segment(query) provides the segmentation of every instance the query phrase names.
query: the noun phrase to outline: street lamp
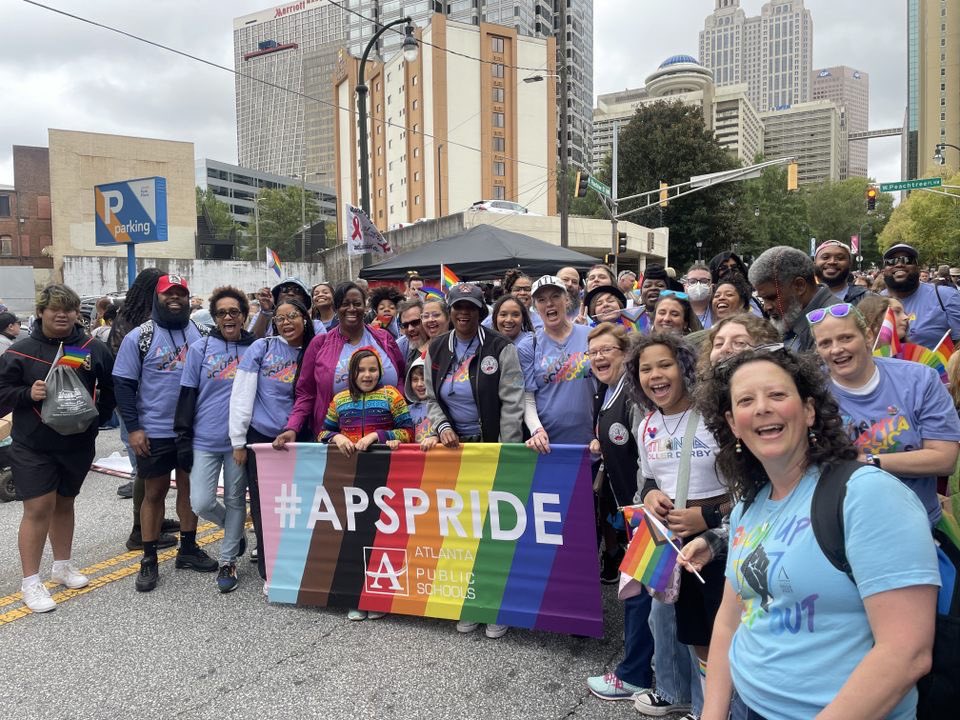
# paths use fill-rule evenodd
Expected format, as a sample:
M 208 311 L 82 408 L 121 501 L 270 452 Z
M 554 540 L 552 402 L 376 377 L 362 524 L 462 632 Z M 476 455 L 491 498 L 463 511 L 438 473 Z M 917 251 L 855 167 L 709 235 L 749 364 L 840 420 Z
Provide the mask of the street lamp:
M 945 165 L 945 159 L 943 151 L 948 147 L 953 148 L 960 151 L 960 147 L 949 143 L 940 143 L 935 146 L 935 153 L 932 160 L 937 164 L 941 166 Z
M 388 29 L 405 23 L 405 35 L 402 46 L 402 53 L 404 60 L 408 63 L 415 61 L 418 56 L 419 46 L 414 34 L 415 30 L 410 17 L 405 17 L 382 26 L 372 37 L 363 52 L 359 67 L 357 91 L 360 155 L 361 207 L 366 215 L 372 220 L 370 205 L 368 136 L 366 104 L 368 89 L 365 83 L 365 66 L 370 52 L 378 40 Z
M 702 247 L 703 245 L 702 241 L 697 240 L 696 244 L 698 255 L 698 262 L 702 262 Z
M 560 177 L 563 184 L 559 197 L 560 203 L 559 209 L 561 226 L 561 234 L 560 243 L 561 247 L 568 247 L 568 195 L 567 180 L 569 160 L 568 145 L 568 139 L 569 121 L 567 111 L 567 66 L 565 45 L 566 27 L 562 24 L 560 54 L 563 62 L 560 74 L 542 73 L 523 78 L 523 82 L 528 84 L 543 81 L 547 78 L 553 78 L 559 80 L 561 84 L 560 109 Z M 565 3 L 561 3 L 561 9 L 565 8 Z

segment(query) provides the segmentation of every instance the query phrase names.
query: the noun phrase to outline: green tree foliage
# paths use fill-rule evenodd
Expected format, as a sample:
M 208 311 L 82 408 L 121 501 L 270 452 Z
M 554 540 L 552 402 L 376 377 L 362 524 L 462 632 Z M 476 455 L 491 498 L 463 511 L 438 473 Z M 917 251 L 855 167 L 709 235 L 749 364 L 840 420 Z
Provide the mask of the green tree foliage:
M 226 238 L 232 233 L 238 233 L 241 229 L 240 224 L 236 222 L 230 212 L 229 206 L 217 198 L 211 189 L 202 189 L 198 185 L 195 189 L 196 211 L 198 216 L 205 215 L 212 231 L 217 238 Z
M 743 236 L 737 250 L 742 257 L 752 259 L 768 248 L 779 245 L 786 245 L 807 251 L 809 246 L 810 229 L 807 216 L 807 206 L 800 191 L 787 191 L 787 166 L 773 166 L 763 170 L 761 177 L 742 182 L 743 190 L 739 207 Z M 762 157 L 755 160 L 762 163 Z
M 719 145 L 712 132 L 705 130 L 701 109 L 678 102 L 659 102 L 641 107 L 621 132 L 619 140 L 619 193 L 621 197 L 657 189 L 661 180 L 671 185 L 688 181 L 693 176 L 733 169 L 739 165 L 736 159 Z M 706 259 L 740 241 L 743 234 L 741 214 L 738 208 L 743 190 L 737 182 L 706 189 L 671 202 L 667 208 L 654 207 L 624 218 L 651 227 L 668 226 L 670 231 L 670 265 L 683 270 L 697 258 L 696 242 L 703 242 L 702 255 Z M 642 205 L 638 200 L 620 205 L 620 213 Z M 606 168 L 609 177 L 609 163 Z
M 262 252 L 264 247 L 268 246 L 279 254 L 282 260 L 296 260 L 301 258 L 301 211 L 308 227 L 320 217 L 319 206 L 309 192 L 302 196 L 300 186 L 293 185 L 282 188 L 261 190 L 257 199 L 259 210 L 259 244 Z M 243 259 L 256 260 L 256 231 L 253 220 L 249 225 L 242 255 Z
M 960 198 L 956 199 L 920 190 L 912 192 L 894 211 L 879 238 L 881 251 L 897 243 L 908 243 L 918 250 L 921 262 L 925 266 L 934 266 L 942 263 L 957 264 L 960 254 Z M 960 174 L 943 181 L 947 185 L 960 185 Z
M 804 187 L 811 236 L 820 241 L 831 239 L 849 242 L 851 236 L 859 234 L 861 238 L 861 250 L 865 266 L 879 261 L 882 253 L 878 252 L 877 239 L 890 219 L 893 211 L 893 196 L 888 193 L 881 193 L 877 199 L 875 212 L 868 213 L 865 196 L 867 189 L 871 183 L 867 178 L 857 177 L 838 182 L 830 182 Z

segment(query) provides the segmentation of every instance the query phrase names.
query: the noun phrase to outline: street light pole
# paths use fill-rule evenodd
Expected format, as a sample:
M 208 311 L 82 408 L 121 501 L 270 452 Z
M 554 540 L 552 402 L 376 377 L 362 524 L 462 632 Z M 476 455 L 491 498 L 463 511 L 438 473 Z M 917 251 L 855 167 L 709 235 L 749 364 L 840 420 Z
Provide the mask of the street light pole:
M 945 165 L 945 158 L 943 152 L 947 147 L 949 147 L 960 151 L 960 147 L 953 144 L 942 142 L 944 143 L 938 143 L 935 147 L 935 153 L 932 160 L 937 164 L 941 166 Z
M 305 180 L 306 174 L 305 172 L 301 174 L 301 255 L 301 262 L 306 262 L 306 233 L 305 210 Z
M 567 0 L 560 0 L 560 38 L 559 51 L 561 58 L 561 64 L 559 70 L 561 87 L 560 92 L 560 129 L 561 133 L 560 150 L 560 180 L 562 185 L 559 197 L 560 201 L 560 247 L 567 248 L 569 243 L 568 229 L 569 201 L 567 175 L 568 177 L 568 113 L 567 109 L 568 97 L 568 67 L 566 51 Z

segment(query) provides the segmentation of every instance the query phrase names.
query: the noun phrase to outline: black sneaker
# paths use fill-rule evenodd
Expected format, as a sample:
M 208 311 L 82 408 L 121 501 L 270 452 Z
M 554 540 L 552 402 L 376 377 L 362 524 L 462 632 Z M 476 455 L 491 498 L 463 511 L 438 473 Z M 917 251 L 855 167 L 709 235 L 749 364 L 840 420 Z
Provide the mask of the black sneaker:
M 250 553 L 250 562 L 255 564 L 258 560 L 258 556 L 259 548 L 254 546 Z
M 166 533 L 179 533 L 180 529 L 180 524 L 178 520 L 168 519 L 165 518 L 162 522 L 160 532 L 161 530 L 161 534 Z
M 126 548 L 130 551 L 143 550 L 143 542 L 140 526 L 135 526 L 132 531 L 125 544 Z M 175 536 L 162 531 L 158 538 L 157 543 L 157 549 L 165 549 L 175 546 L 178 542 Z
M 149 560 L 145 559 L 141 561 L 140 569 L 136 579 L 135 585 L 137 592 L 149 592 L 156 588 L 159 580 L 158 561 L 154 558 Z
M 220 566 L 217 579 L 217 583 L 219 591 L 224 594 L 231 592 L 238 586 L 237 570 L 235 563 L 231 563 Z
M 672 703 L 662 698 L 655 691 L 646 691 L 634 695 L 634 703 L 635 709 L 644 715 L 658 717 L 678 712 L 689 712 L 691 708 L 689 703 L 679 704 Z
M 195 547 L 186 550 L 181 546 L 180 550 L 176 556 L 175 567 L 179 569 L 190 568 L 198 572 L 215 572 L 218 568 L 218 563 L 199 547 Z
M 619 567 L 625 554 L 623 548 L 618 548 L 618 553 L 612 556 L 604 552 L 602 553 L 600 577 L 602 584 L 610 585 L 619 584 L 620 572 Z
M 127 499 L 132 499 L 134 494 L 134 490 L 133 488 L 134 484 L 132 481 L 125 484 L 121 485 L 117 488 L 117 494 L 120 498 Z

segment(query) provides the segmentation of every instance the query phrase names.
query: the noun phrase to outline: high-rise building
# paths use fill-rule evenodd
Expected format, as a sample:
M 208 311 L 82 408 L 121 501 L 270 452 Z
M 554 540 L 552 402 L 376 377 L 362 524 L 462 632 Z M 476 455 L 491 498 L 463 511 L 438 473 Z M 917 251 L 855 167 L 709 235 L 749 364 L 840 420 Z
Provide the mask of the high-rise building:
M 520 66 L 543 67 L 551 74 L 556 55 L 554 38 L 532 38 L 517 33 L 514 28 L 485 23 L 478 25 L 453 22 L 438 12 L 420 31 L 422 42 L 417 59 L 406 63 L 399 48 L 382 62 L 368 60 L 364 77 L 369 90 L 369 173 L 371 217 L 380 229 L 463 211 L 479 200 L 504 200 L 522 204 L 535 214 L 551 215 L 556 213 L 556 89 L 554 83 L 524 83 Z M 335 132 L 337 151 L 336 192 L 339 199 L 359 205 L 358 125 L 356 121 L 356 93 L 359 59 L 345 52 L 341 54 L 334 92 L 337 105 Z M 463 56 L 479 58 L 484 62 L 466 60 Z
M 555 36 L 559 32 L 561 0 L 430 0 L 406 4 L 391 0 L 344 0 L 353 12 L 346 19 L 349 52 L 359 58 L 376 29 L 374 22 L 385 24 L 409 15 L 418 27 L 425 27 L 433 13 L 444 13 L 448 20 L 478 26 L 487 23 L 510 27 L 519 35 L 540 38 Z M 570 73 L 568 88 L 569 96 L 568 122 L 569 155 L 570 163 L 589 168 L 593 160 L 591 152 L 593 96 L 593 0 L 565 0 L 567 5 L 567 62 Z M 401 27 L 399 32 L 386 32 L 378 42 L 379 59 L 398 50 L 403 38 Z M 517 70 L 528 77 L 537 75 L 540 68 L 531 67 Z
M 763 154 L 768 160 L 789 157 L 794 157 L 798 165 L 798 179 L 801 184 L 841 180 L 841 164 L 847 137 L 841 125 L 840 111 L 832 101 L 821 100 L 794 105 L 786 109 L 761 113 L 764 126 Z
M 804 7 L 803 0 L 771 0 L 763 5 L 760 16 L 748 18 L 740 6 L 740 0 L 715 0 L 715 11 L 707 17 L 699 41 L 700 63 L 713 71 L 716 86 L 745 83 L 748 87 L 747 95 L 754 107 L 763 112 L 809 101 L 811 97 L 813 26 L 811 13 Z
M 846 66 L 836 66 L 813 71 L 812 92 L 813 100 L 831 100 L 840 110 L 846 133 L 865 132 L 869 129 L 869 74 Z M 858 140 L 848 144 L 847 150 L 841 163 L 841 178 L 854 177 L 867 177 L 868 167 L 868 140 Z
M 908 0 L 907 10 L 908 30 L 908 100 L 904 130 L 904 178 L 922 177 L 939 168 L 935 166 L 932 160 L 937 143 L 960 145 L 960 8 L 952 0 Z M 960 166 L 960 152 L 948 147 L 943 154 L 946 167 L 955 172 Z
M 234 42 L 238 160 L 240 166 L 281 176 L 305 176 L 307 181 L 332 182 L 334 169 L 333 114 L 330 85 L 338 50 L 346 40 L 345 10 L 325 0 L 300 0 L 234 19 Z

